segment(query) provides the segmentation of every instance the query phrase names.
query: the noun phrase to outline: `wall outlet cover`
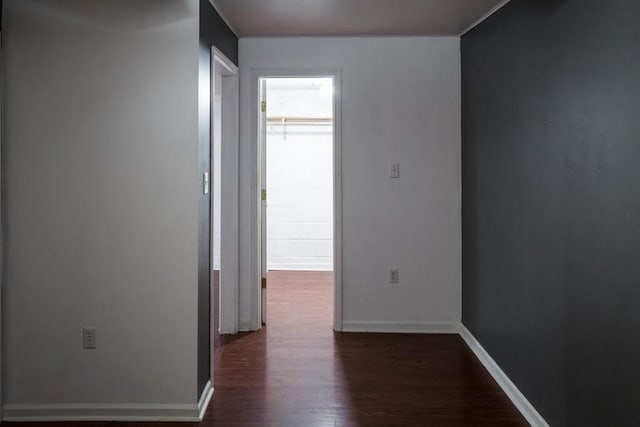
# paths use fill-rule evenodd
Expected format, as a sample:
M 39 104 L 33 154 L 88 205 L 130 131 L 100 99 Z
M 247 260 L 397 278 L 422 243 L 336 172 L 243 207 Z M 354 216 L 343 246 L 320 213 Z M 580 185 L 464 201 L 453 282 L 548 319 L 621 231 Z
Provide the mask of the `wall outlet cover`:
M 96 327 L 83 327 L 82 331 L 83 345 L 83 349 L 96 349 Z
M 389 283 L 392 284 L 398 284 L 399 282 L 399 270 L 397 269 L 391 269 L 389 273 Z

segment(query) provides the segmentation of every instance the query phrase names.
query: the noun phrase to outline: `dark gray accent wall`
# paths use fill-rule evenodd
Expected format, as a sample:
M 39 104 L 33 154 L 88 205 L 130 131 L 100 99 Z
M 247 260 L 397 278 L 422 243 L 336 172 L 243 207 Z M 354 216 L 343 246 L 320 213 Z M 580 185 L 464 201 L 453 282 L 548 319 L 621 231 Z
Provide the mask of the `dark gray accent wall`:
M 199 13 L 200 17 L 199 28 L 200 37 L 199 46 L 199 105 L 198 109 L 199 145 L 199 167 L 200 177 L 206 171 L 210 172 L 210 150 L 211 102 L 210 98 L 211 84 L 211 45 L 219 49 L 231 60 L 237 64 L 238 52 L 238 39 L 215 10 L 208 0 L 200 0 Z M 211 338 L 210 321 L 211 281 L 210 204 L 210 194 L 201 195 L 199 207 L 198 294 L 198 394 L 202 393 L 203 389 L 210 377 L 210 342 Z M 217 300 L 220 295 L 213 295 Z
M 463 322 L 552 426 L 640 426 L 640 308 L 640 95 L 640 2 L 631 0 L 514 0 L 462 38 L 463 158 Z
M 218 49 L 230 60 L 236 65 L 238 65 L 238 38 L 228 26 L 208 0 L 200 0 L 200 43 L 201 49 L 209 50 L 212 45 Z

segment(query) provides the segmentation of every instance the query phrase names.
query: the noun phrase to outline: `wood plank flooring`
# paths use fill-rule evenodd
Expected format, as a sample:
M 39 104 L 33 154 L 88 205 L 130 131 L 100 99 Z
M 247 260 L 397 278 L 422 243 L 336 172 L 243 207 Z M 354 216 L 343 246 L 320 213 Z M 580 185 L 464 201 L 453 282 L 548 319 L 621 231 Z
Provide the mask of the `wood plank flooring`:
M 239 426 L 526 426 L 526 422 L 458 335 L 376 334 L 336 333 L 332 331 L 333 290 L 331 273 L 313 272 L 271 272 L 269 276 L 267 325 L 259 332 L 226 337 L 221 362 L 215 373 L 215 397 L 206 415 L 206 421 L 212 425 Z
M 215 394 L 202 423 L 157 423 L 162 426 L 285 427 L 364 426 L 527 426 L 526 422 L 458 335 L 376 334 L 334 333 L 332 329 L 332 273 L 314 272 L 272 272 L 269 276 L 267 325 L 260 331 L 223 337 L 223 349 L 214 374 Z M 65 423 L 71 426 L 104 426 L 151 427 L 155 423 Z M 43 426 L 43 423 L 6 424 L 6 426 Z

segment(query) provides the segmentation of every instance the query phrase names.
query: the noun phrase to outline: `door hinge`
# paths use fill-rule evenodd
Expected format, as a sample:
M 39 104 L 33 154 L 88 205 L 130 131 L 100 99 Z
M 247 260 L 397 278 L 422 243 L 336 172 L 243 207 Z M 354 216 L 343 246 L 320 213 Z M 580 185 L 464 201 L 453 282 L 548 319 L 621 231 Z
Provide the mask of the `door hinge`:
M 267 190 L 263 189 L 261 191 L 261 199 L 262 201 L 266 201 L 266 191 Z
M 266 289 L 267 287 L 267 280 L 266 278 L 262 278 L 261 285 L 262 289 Z
M 261 101 L 261 112 L 266 112 L 266 101 Z

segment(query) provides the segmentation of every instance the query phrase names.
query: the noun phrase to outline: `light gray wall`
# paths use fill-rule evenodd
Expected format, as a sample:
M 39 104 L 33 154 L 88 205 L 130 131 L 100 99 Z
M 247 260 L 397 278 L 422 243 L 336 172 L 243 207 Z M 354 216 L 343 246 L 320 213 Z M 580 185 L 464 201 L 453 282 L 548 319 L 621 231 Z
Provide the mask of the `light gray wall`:
M 40 0 L 5 0 L 3 41 L 6 70 L 4 157 L 6 236 L 6 274 L 4 284 L 4 344 L 3 367 L 5 404 L 81 403 L 194 403 L 197 399 L 196 377 L 197 249 L 197 199 L 200 186 L 197 161 L 198 0 L 78 1 Z M 97 327 L 97 350 L 81 349 L 81 328 L 86 325 Z
M 251 247 L 251 223 L 256 221 L 257 213 L 251 210 L 257 199 L 257 149 L 255 129 L 251 129 L 251 114 L 257 110 L 257 100 L 251 100 L 251 68 L 338 68 L 342 70 L 343 266 L 343 317 L 348 329 L 425 331 L 443 324 L 449 325 L 459 322 L 461 317 L 460 118 L 460 58 L 458 38 L 417 38 L 261 38 L 240 40 L 241 87 L 240 145 L 241 169 L 241 260 L 255 260 L 255 248 Z M 251 304 L 251 288 L 257 286 L 257 274 L 244 267 L 241 271 L 240 306 L 240 326 L 249 327 Z M 389 180 L 390 162 L 400 162 L 400 180 Z M 388 282 L 390 268 L 400 268 L 400 284 L 391 286 Z

